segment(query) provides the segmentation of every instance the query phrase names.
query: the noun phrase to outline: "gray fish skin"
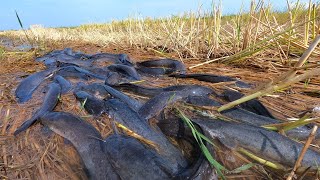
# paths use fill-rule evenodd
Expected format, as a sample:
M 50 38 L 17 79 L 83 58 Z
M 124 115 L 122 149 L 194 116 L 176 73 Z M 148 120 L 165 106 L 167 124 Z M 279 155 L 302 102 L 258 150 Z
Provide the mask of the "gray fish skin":
M 62 57 L 57 57 L 56 60 L 58 63 L 59 64 L 66 64 L 75 65 L 81 67 L 91 67 L 92 65 L 92 61 L 88 60 L 80 60 L 75 58 L 73 59 L 65 59 Z
M 111 86 L 113 87 L 113 88 L 126 91 L 132 92 L 139 95 L 151 97 L 155 96 L 163 92 L 163 89 L 161 88 L 152 88 L 146 87 L 139 85 L 128 83 L 122 83 L 120 84 Z
M 256 126 L 262 126 L 272 124 L 277 124 L 282 122 L 279 120 L 264 116 L 239 108 L 231 108 L 233 109 L 226 110 L 221 112 L 221 114 L 225 116 L 243 123 L 245 123 Z M 186 102 L 194 105 L 201 106 L 221 106 L 221 103 L 207 97 L 199 96 L 192 96 L 187 98 Z M 301 126 L 287 131 L 285 134 L 291 138 L 299 139 L 300 140 L 304 140 L 308 138 L 312 128 L 311 128 L 307 126 Z M 320 137 L 320 131 L 317 131 L 315 136 L 318 138 Z
M 58 101 L 58 97 L 60 96 L 61 90 L 60 85 L 56 83 L 52 83 L 48 85 L 49 89 L 45 96 L 44 100 L 41 107 L 36 112 L 30 119 L 25 121 L 14 133 L 15 136 L 24 131 L 34 124 L 35 124 L 38 119 L 42 116 L 51 111 L 54 109 Z
M 79 78 L 85 80 L 89 80 L 90 78 L 87 74 L 80 71 L 76 70 L 75 66 L 67 66 L 65 67 L 61 67 L 56 73 L 56 74 L 61 76 L 65 78 L 69 78 L 70 77 L 75 78 Z
M 127 136 L 121 135 L 110 135 L 106 140 L 105 151 L 109 159 L 115 168 L 121 179 L 129 180 L 144 179 L 156 180 L 173 179 L 173 178 L 177 172 L 175 172 L 175 169 L 170 169 L 170 162 L 164 159 L 151 149 L 145 146 L 135 139 Z
M 53 71 L 53 69 L 48 69 L 50 70 L 46 70 L 38 72 L 28 76 L 28 77 L 23 80 L 22 81 L 18 86 L 15 92 L 15 95 L 18 100 L 19 103 L 22 103 L 27 101 L 30 99 L 31 99 L 33 93 L 37 88 Z
M 41 57 L 36 58 L 36 61 L 39 62 L 43 62 L 45 63 L 47 67 L 57 67 L 62 64 L 71 64 L 83 67 L 88 67 L 92 66 L 92 62 L 89 58 L 89 60 L 80 60 L 83 59 L 88 59 L 90 56 L 80 52 L 74 53 L 71 48 L 66 48 L 62 50 L 56 50 L 52 51 Z
M 188 96 L 186 99 L 186 103 L 187 103 L 199 106 L 221 106 L 221 103 L 218 102 L 213 100 L 206 96 Z
M 233 119 L 243 122 L 256 126 L 262 126 L 272 124 L 277 124 L 282 122 L 278 120 L 253 113 L 252 112 L 237 108 L 232 108 L 232 109 L 221 112 L 221 114 L 222 114 Z M 312 128 L 310 128 L 307 126 L 301 126 L 296 128 L 286 131 L 286 133 L 289 137 L 301 140 L 303 140 L 307 139 L 310 133 Z M 316 134 L 316 138 L 320 137 L 320 133 L 319 130 Z
M 86 85 L 82 83 L 80 84 L 78 84 L 75 91 L 79 91 L 79 90 L 88 92 L 88 93 L 96 95 L 97 94 L 104 97 L 110 96 L 110 95 L 120 100 L 128 105 L 132 110 L 137 111 L 142 107 L 142 103 L 133 98 L 132 98 L 117 90 L 107 85 L 100 84 L 98 83 L 94 83 L 87 85 Z
M 172 91 L 182 91 L 188 89 L 189 92 L 192 91 L 192 94 L 189 95 L 200 96 L 202 96 L 210 94 L 215 94 L 215 92 L 210 88 L 205 86 L 197 85 L 177 85 L 161 88 L 151 88 L 138 85 L 129 83 L 122 83 L 118 85 L 114 85 L 113 87 L 117 89 L 128 91 L 144 96 L 152 97 L 157 95 L 163 92 Z
M 133 64 L 130 59 L 128 55 L 126 54 L 117 54 L 103 53 L 99 53 L 97 54 L 91 55 L 90 59 L 93 60 L 94 64 L 96 64 L 100 62 L 111 62 L 117 64 L 122 64 L 132 66 Z
M 105 79 L 104 77 L 93 73 L 89 71 L 79 67 L 75 66 L 65 66 L 67 67 L 62 67 L 55 73 L 64 77 L 76 77 L 81 78 L 87 80 L 91 77 L 91 78 L 95 78 L 103 80 Z
M 235 81 L 236 82 L 235 85 L 241 88 L 250 88 L 251 86 L 251 85 L 241 81 L 237 80 L 237 79 L 226 76 L 222 76 L 211 74 L 171 74 L 173 75 L 169 75 L 169 77 L 184 78 L 191 78 L 196 79 L 200 81 L 210 82 L 214 83 L 223 82 Z
M 122 80 L 123 82 L 123 80 L 120 74 L 116 72 L 112 72 L 108 73 L 108 74 L 105 80 L 105 84 L 108 85 L 115 85 L 121 83 Z
M 155 116 L 159 113 L 167 106 L 181 100 L 184 100 L 190 96 L 202 96 L 200 95 L 206 96 L 214 91 L 209 88 L 207 88 L 203 89 L 203 86 L 187 86 L 185 87 L 179 91 L 167 91 L 163 92 L 147 101 L 139 110 L 138 112 L 141 117 L 145 119 L 149 119 Z M 174 89 L 178 89 L 177 86 L 175 87 L 168 87 Z
M 98 83 L 94 83 L 86 84 L 82 82 L 78 82 L 74 91 L 85 91 L 89 93 L 94 95 L 98 95 L 104 97 L 104 98 L 109 96 L 110 94 L 106 90 L 103 84 Z
M 94 67 L 85 67 L 84 69 L 88 70 L 88 71 L 100 76 L 100 77 L 107 78 L 110 73 L 112 73 L 111 71 L 103 69 L 104 68 Z
M 137 111 L 142 107 L 142 103 L 138 101 L 133 98 L 130 97 L 115 89 L 107 85 L 103 85 L 103 86 L 108 93 L 114 97 L 120 100 L 128 105 L 132 110 Z
M 157 60 L 150 60 L 142 62 L 137 63 L 137 66 L 141 68 L 142 67 L 152 68 L 153 67 L 157 68 L 162 67 L 169 68 L 172 70 L 167 72 L 168 73 L 175 72 L 184 73 L 186 72 L 186 68 L 184 64 L 182 62 L 172 59 L 159 59 Z
M 110 163 L 104 151 L 104 142 L 101 140 L 102 138 L 99 132 L 95 128 L 85 121 L 76 116 L 69 113 L 61 112 L 51 112 L 41 117 L 41 123 L 48 127 L 53 131 L 63 137 L 70 141 L 76 149 L 80 156 L 87 170 L 88 178 L 93 180 L 120 179 L 118 175 Z
M 147 139 L 152 141 L 158 145 L 160 150 L 160 154 L 166 159 L 170 161 L 173 169 L 177 172 L 182 168 L 187 167 L 187 162 L 180 151 L 173 145 L 169 141 L 161 132 L 158 128 L 152 127 L 148 124 L 147 120 L 140 117 L 137 112 L 134 111 L 130 108 L 124 103 L 117 99 L 110 99 L 105 101 L 105 105 L 107 113 L 111 118 L 120 123 Z
M 88 113 L 96 116 L 100 116 L 101 114 L 105 112 L 104 104 L 103 100 L 101 100 L 88 93 L 84 91 L 75 91 L 74 94 L 78 100 L 82 103 L 84 103 L 84 107 Z
M 190 179 L 195 180 L 218 180 L 218 178 L 214 171 L 213 167 L 211 167 L 211 166 L 207 160 L 205 159 L 201 164 L 197 171 L 193 175 Z
M 43 62 L 47 68 L 47 69 L 54 68 L 58 67 L 58 64 L 56 60 L 52 58 L 48 58 L 43 61 Z
M 265 159 L 275 162 L 279 163 L 286 166 L 293 167 L 303 147 L 303 145 L 284 136 L 275 132 L 266 130 L 266 129 L 248 125 L 235 123 L 216 120 L 210 120 L 197 119 L 192 120 L 202 128 L 206 135 L 209 135 L 210 137 L 219 139 L 219 141 L 227 147 L 236 150 L 242 148 L 248 150 L 254 154 Z M 308 149 L 301 163 L 302 167 L 307 167 L 311 166 L 315 170 L 320 163 L 320 155 L 318 152 Z
M 196 180 L 200 180 L 217 179 L 213 166 L 212 168 L 202 152 L 197 142 L 194 138 L 191 130 L 180 118 L 175 115 L 173 117 L 169 115 L 169 117 L 161 117 L 157 124 L 164 134 L 168 136 L 177 138 L 179 140 L 183 139 L 193 146 L 194 150 L 192 153 L 193 156 L 196 156 L 194 161 L 183 171 L 179 173 L 175 179 L 179 179 L 183 180 L 188 179 Z M 210 152 L 214 153 L 214 149 L 209 146 L 208 148 Z M 203 132 L 199 127 L 198 129 L 202 134 Z
M 72 89 L 72 85 L 70 81 L 66 80 L 66 79 L 59 75 L 55 75 L 54 79 L 52 80 L 55 82 L 59 84 L 61 88 L 61 94 L 65 94 L 71 90 Z
M 143 67 L 139 66 L 141 67 L 136 67 L 137 71 L 141 74 L 148 76 L 151 76 L 156 77 L 161 76 L 166 74 L 170 74 L 174 72 L 174 70 L 170 68 L 153 68 Z
M 108 70 L 116 72 L 124 75 L 126 78 L 134 80 L 141 80 L 141 77 L 140 76 L 135 69 L 131 66 L 120 64 L 114 64 L 106 67 Z
M 155 116 L 161 112 L 165 107 L 178 101 L 182 99 L 183 97 L 181 92 L 174 91 L 171 91 L 167 92 L 163 92 L 147 101 L 139 110 L 138 113 L 143 119 L 147 119 L 147 120 Z

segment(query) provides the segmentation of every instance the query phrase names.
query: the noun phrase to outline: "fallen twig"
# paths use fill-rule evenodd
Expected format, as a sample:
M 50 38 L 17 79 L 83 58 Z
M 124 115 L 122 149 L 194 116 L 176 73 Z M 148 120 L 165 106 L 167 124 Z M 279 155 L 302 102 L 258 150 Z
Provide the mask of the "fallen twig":
M 301 166 L 301 162 L 307 150 L 315 136 L 316 130 L 317 132 L 318 127 L 319 126 L 315 125 L 312 130 L 301 152 L 300 153 L 300 154 L 296 162 L 294 167 L 291 172 L 287 178 L 287 180 L 292 180 L 293 177 L 297 169 Z

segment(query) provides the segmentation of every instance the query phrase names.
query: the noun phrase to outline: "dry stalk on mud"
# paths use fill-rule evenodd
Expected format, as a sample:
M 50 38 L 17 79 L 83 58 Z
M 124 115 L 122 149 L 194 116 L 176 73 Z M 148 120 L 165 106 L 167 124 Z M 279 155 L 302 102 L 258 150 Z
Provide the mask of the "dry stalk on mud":
M 280 76 L 280 78 L 273 83 L 262 89 L 254 93 L 241 98 L 235 101 L 229 103 L 222 106 L 217 110 L 220 112 L 229 109 L 237 105 L 255 98 L 262 96 L 266 94 L 270 94 L 276 91 L 284 89 L 293 84 L 315 76 L 320 75 L 320 68 L 315 68 L 317 69 L 310 70 L 301 75 L 295 76 L 297 72 L 297 70 L 291 70 L 287 72 Z M 300 60 L 296 63 L 295 68 L 301 67 L 307 60 L 320 41 L 320 35 L 318 35 L 301 57 Z
M 287 178 L 287 180 L 292 180 L 293 177 L 297 169 L 301 166 L 301 162 L 307 150 L 315 136 L 316 130 L 317 132 L 318 127 L 319 126 L 315 125 L 312 130 L 307 140 L 306 141 L 304 146 L 296 162 L 294 167 L 291 172 Z

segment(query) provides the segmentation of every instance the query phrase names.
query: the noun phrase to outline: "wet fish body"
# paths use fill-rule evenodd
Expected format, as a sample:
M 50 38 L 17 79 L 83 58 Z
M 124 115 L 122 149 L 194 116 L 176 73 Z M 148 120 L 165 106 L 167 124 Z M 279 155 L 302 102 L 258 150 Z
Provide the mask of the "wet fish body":
M 104 143 L 100 134 L 95 128 L 83 120 L 69 113 L 59 112 L 51 112 L 41 117 L 41 121 L 44 125 L 49 127 L 53 131 L 63 137 L 70 141 L 76 149 L 80 156 L 86 168 L 89 179 L 99 180 L 112 179 L 120 179 L 120 178 L 110 163 L 104 151 Z
M 122 64 L 132 66 L 133 64 L 130 59 L 128 55 L 126 54 L 118 54 L 102 53 L 98 53 L 90 56 L 90 59 L 94 61 L 93 62 L 94 64 L 98 64 L 102 62 L 110 62 L 116 64 Z
M 114 87 L 114 88 L 122 90 L 129 91 L 135 93 L 139 95 L 151 97 L 158 95 L 163 92 L 176 91 L 183 91 L 187 89 L 189 93 L 191 90 L 192 92 L 193 93 L 189 95 L 200 96 L 211 94 L 215 94 L 215 92 L 210 88 L 204 86 L 198 85 L 177 85 L 161 88 L 151 88 L 138 85 L 129 83 L 123 83 L 121 84 L 112 86 Z
M 168 139 L 162 134 L 160 130 L 155 127 L 151 127 L 148 123 L 146 119 L 141 118 L 138 113 L 134 111 L 130 108 L 124 103 L 117 99 L 110 99 L 105 102 L 106 110 L 108 115 L 116 121 L 118 122 L 147 139 L 156 143 L 159 147 L 160 151 L 159 153 L 172 163 L 176 167 L 175 171 L 178 172 L 182 168 L 187 167 L 187 162 L 180 151 L 170 143 Z
M 111 95 L 111 96 L 120 100 L 125 103 L 132 109 L 135 111 L 137 111 L 141 108 L 142 104 L 138 101 L 111 87 L 110 86 L 97 83 L 93 83 L 88 85 L 82 84 L 78 84 L 77 88 L 75 89 L 85 91 L 91 94 L 95 95 L 97 94 L 104 97 L 105 98 Z
M 66 80 L 66 79 L 59 75 L 56 75 L 53 79 L 53 81 L 59 84 L 61 88 L 61 94 L 64 94 L 68 92 L 72 89 L 72 85 L 70 81 Z
M 115 89 L 107 85 L 103 85 L 103 86 L 107 92 L 115 98 L 116 98 L 127 104 L 132 110 L 137 111 L 142 107 L 142 104 L 138 101 L 133 98 L 130 97 Z
M 234 150 L 241 148 L 248 150 L 254 154 L 265 159 L 285 165 L 291 167 L 293 167 L 303 147 L 303 145 L 284 136 L 275 132 L 266 130 L 266 129 L 254 126 L 216 120 L 209 120 L 197 119 L 192 121 L 196 123 L 201 127 L 206 134 L 213 138 L 217 138 L 223 144 L 227 147 Z M 311 166 L 314 170 L 319 165 L 320 161 L 320 156 L 318 152 L 308 149 L 301 163 L 302 167 L 307 167 Z
M 157 153 L 153 150 L 147 147 L 142 144 L 137 140 L 133 138 L 122 135 L 110 135 L 106 140 L 106 146 L 105 150 L 108 157 L 118 173 L 121 179 L 131 180 L 140 179 L 157 179 L 161 180 L 166 179 L 173 179 L 176 173 L 174 167 L 171 167 L 171 163 L 164 159 Z
M 148 73 L 146 74 L 156 75 L 169 74 L 173 72 L 177 72 L 182 73 L 182 74 L 186 72 L 186 68 L 184 64 L 182 62 L 172 59 L 160 59 L 156 60 L 150 60 L 137 63 L 137 69 L 141 72 Z M 162 72 L 161 69 L 161 68 L 164 68 Z
M 105 109 L 103 100 L 101 100 L 88 93 L 84 91 L 77 91 L 73 93 L 80 102 L 81 102 L 88 113 L 96 116 L 100 116 L 101 114 L 105 112 Z
M 214 83 L 225 82 L 235 81 L 235 85 L 241 88 L 251 88 L 251 85 L 248 84 L 242 81 L 237 80 L 237 79 L 226 76 L 222 76 L 211 74 L 171 74 L 173 75 L 169 75 L 169 77 L 184 78 L 191 78 L 196 79 L 200 81 L 210 82 Z
M 81 78 L 87 80 L 90 78 L 95 78 L 103 80 L 105 79 L 104 77 L 93 73 L 89 71 L 79 67 L 75 66 L 68 66 L 60 68 L 59 69 L 59 70 L 55 73 L 64 77 L 72 77 Z
M 44 100 L 41 107 L 36 112 L 32 117 L 24 122 L 14 133 L 15 136 L 24 131 L 34 124 L 35 124 L 38 119 L 42 116 L 51 111 L 54 109 L 58 101 L 58 97 L 60 96 L 61 90 L 60 85 L 56 83 L 52 83 L 48 85 L 49 89 L 45 96 Z
M 17 97 L 19 103 L 22 103 L 27 101 L 31 98 L 33 93 L 37 88 L 53 71 L 53 69 L 48 69 L 50 70 L 46 70 L 38 72 L 28 76 L 28 77 L 23 80 L 20 83 L 17 88 L 15 92 L 15 96 Z
M 153 117 L 159 113 L 167 106 L 181 100 L 184 100 L 190 96 L 206 96 L 214 92 L 210 89 L 202 86 L 198 86 L 192 85 L 194 86 L 187 86 L 183 87 L 180 91 L 167 91 L 163 92 L 147 101 L 139 110 L 138 112 L 141 117 L 147 119 L 149 119 Z M 179 85 L 174 87 L 168 87 L 174 89 L 178 89 Z M 169 90 L 171 89 L 166 89 Z
M 115 64 L 111 65 L 107 67 L 106 68 L 111 71 L 119 73 L 126 77 L 126 78 L 134 80 L 141 80 L 141 78 L 139 74 L 137 72 L 134 67 L 126 65 L 120 64 Z
M 282 123 L 279 120 L 264 116 L 248 111 L 244 109 L 238 108 L 235 107 L 228 110 L 222 111 L 221 114 L 234 120 L 251 125 L 258 126 L 258 127 L 266 125 Z M 192 104 L 199 106 L 217 106 L 215 107 L 221 106 L 221 103 L 207 97 L 199 96 L 191 96 L 187 98 L 186 102 Z M 311 128 L 307 126 L 301 126 L 287 131 L 286 134 L 287 135 L 292 138 L 297 138 L 295 139 L 303 140 L 307 139 L 310 133 L 312 128 Z M 320 137 L 320 132 L 318 131 L 317 130 L 316 137 Z

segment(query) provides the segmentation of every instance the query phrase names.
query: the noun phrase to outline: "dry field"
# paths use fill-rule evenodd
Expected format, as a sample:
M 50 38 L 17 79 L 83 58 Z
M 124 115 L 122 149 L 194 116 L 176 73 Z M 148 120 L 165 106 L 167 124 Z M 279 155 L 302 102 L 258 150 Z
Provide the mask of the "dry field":
M 43 94 L 37 93 L 27 104 L 18 104 L 14 96 L 14 91 L 18 84 L 25 77 L 30 74 L 45 69 L 43 64 L 35 62 L 35 58 L 53 50 L 70 47 L 74 50 L 91 54 L 99 52 L 120 53 L 126 53 L 135 61 L 167 57 L 183 61 L 189 69 L 188 73 L 209 73 L 234 77 L 255 85 L 257 89 L 251 90 L 238 89 L 250 98 L 257 98 L 280 120 L 287 121 L 293 118 L 300 119 L 304 113 L 308 113 L 308 118 L 319 118 L 319 112 L 313 111 L 314 107 L 320 107 L 320 76 L 319 60 L 320 54 L 320 48 L 318 44 L 320 40 L 320 7 L 316 4 L 310 4 L 306 7 L 298 3 L 288 6 L 288 10 L 284 12 L 273 12 L 271 6 L 260 1 L 256 4 L 252 3 L 249 13 L 240 11 L 238 15 L 222 16 L 219 5 L 213 7 L 210 12 L 187 13 L 183 16 L 159 19 L 145 19 L 135 18 L 103 24 L 90 24 L 72 28 L 46 28 L 39 26 L 33 26 L 26 30 L 0 32 L 0 102 L 0 179 L 85 179 L 80 160 L 74 148 L 60 137 L 51 133 L 39 124 L 31 128 L 26 132 L 14 138 L 13 133 L 20 124 L 30 117 L 42 102 Z M 83 117 L 97 128 L 104 137 L 112 133 L 107 116 L 96 118 L 91 117 L 82 109 L 71 93 L 63 96 L 55 110 L 63 110 Z M 269 167 L 258 164 L 248 170 L 244 170 L 234 174 L 224 173 L 227 179 L 284 179 L 291 171 L 280 172 Z M 227 151 L 217 155 L 217 160 L 231 170 L 246 164 L 257 161 L 235 152 Z M 214 84 L 192 80 L 175 80 L 164 78 L 154 79 L 151 85 L 156 86 L 164 86 L 178 84 L 202 84 L 217 90 L 225 88 L 227 83 Z M 22 44 L 31 45 L 31 50 L 26 45 L 25 51 L 18 50 L 17 46 Z M 320 150 L 317 141 L 313 141 L 309 148 Z M 234 162 L 225 160 L 235 158 Z

